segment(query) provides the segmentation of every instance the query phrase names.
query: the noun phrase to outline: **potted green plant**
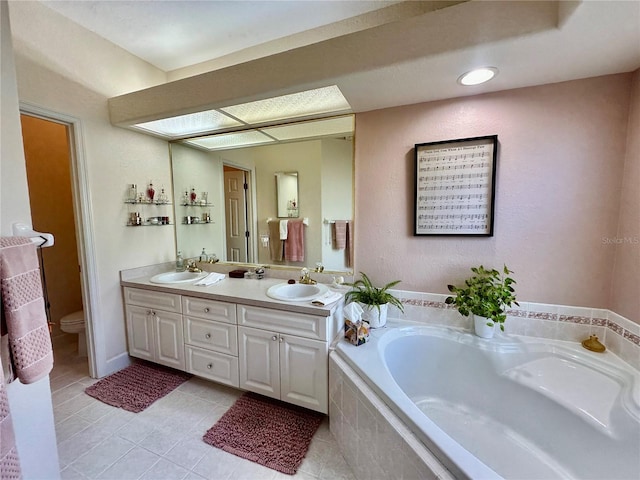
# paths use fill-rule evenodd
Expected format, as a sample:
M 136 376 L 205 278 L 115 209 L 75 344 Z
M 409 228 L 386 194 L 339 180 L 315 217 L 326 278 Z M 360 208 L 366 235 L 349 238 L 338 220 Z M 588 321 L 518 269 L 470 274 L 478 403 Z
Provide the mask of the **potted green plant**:
M 505 265 L 501 273 L 495 269 L 485 269 L 482 265 L 470 269 L 475 274 L 466 280 L 464 287 L 457 287 L 449 284 L 447 289 L 455 295 L 446 298 L 445 303 L 454 306 L 463 316 L 474 315 L 475 334 L 484 338 L 492 338 L 497 323 L 500 327 L 503 332 L 506 318 L 505 310 L 513 304 L 518 305 L 513 285 L 517 282 L 508 276 L 513 273 Z
M 369 322 L 371 328 L 383 327 L 386 323 L 388 307 L 389 304 L 396 306 L 402 312 L 404 311 L 403 306 L 399 299 L 387 291 L 399 283 L 400 280 L 393 281 L 382 287 L 375 287 L 368 276 L 361 271 L 361 279 L 347 285 L 351 286 L 352 290 L 348 291 L 345 296 L 345 303 L 356 302 L 360 304 L 364 310 L 363 319 Z

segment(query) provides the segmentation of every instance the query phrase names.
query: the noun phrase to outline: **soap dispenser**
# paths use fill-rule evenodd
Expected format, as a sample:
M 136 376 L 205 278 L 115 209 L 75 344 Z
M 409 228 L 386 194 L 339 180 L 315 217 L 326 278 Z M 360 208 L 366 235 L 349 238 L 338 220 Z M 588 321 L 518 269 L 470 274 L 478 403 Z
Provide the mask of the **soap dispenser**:
M 184 261 L 182 256 L 181 251 L 178 251 L 176 259 L 176 270 L 177 272 L 181 272 L 185 270 Z
M 207 262 L 208 258 L 208 256 L 204 248 L 203 247 L 202 252 L 199 258 L 200 262 Z

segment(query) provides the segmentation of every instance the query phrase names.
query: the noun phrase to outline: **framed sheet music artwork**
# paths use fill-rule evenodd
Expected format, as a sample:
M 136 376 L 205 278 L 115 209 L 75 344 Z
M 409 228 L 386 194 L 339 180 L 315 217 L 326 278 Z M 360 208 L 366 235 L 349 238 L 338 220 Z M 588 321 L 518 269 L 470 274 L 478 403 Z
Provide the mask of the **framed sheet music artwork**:
M 493 236 L 494 202 L 497 153 L 497 135 L 426 143 L 415 144 L 415 224 L 414 235 L 458 235 Z

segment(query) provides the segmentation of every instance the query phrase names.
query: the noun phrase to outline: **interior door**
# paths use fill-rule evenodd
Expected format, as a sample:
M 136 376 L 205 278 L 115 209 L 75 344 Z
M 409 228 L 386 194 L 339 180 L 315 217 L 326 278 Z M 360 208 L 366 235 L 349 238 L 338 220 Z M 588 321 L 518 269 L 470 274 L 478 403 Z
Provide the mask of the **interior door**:
M 247 213 L 246 184 L 246 172 L 236 169 L 225 168 L 224 174 L 225 198 L 226 236 L 227 253 L 226 251 L 226 261 L 247 262 L 248 260 Z

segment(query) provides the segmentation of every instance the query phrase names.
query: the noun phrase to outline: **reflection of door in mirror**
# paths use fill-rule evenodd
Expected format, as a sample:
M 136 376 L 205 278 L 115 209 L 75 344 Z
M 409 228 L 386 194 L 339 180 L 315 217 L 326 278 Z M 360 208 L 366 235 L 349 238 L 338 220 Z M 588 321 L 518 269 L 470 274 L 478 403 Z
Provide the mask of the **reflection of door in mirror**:
M 224 165 L 224 189 L 225 211 L 226 237 L 226 260 L 236 262 L 252 262 L 250 245 L 249 218 L 249 212 L 248 205 L 250 205 L 248 196 L 250 192 L 249 186 L 250 172 L 237 168 L 228 165 Z
M 298 183 L 298 172 L 275 172 L 276 184 L 277 217 L 281 218 L 299 218 Z

